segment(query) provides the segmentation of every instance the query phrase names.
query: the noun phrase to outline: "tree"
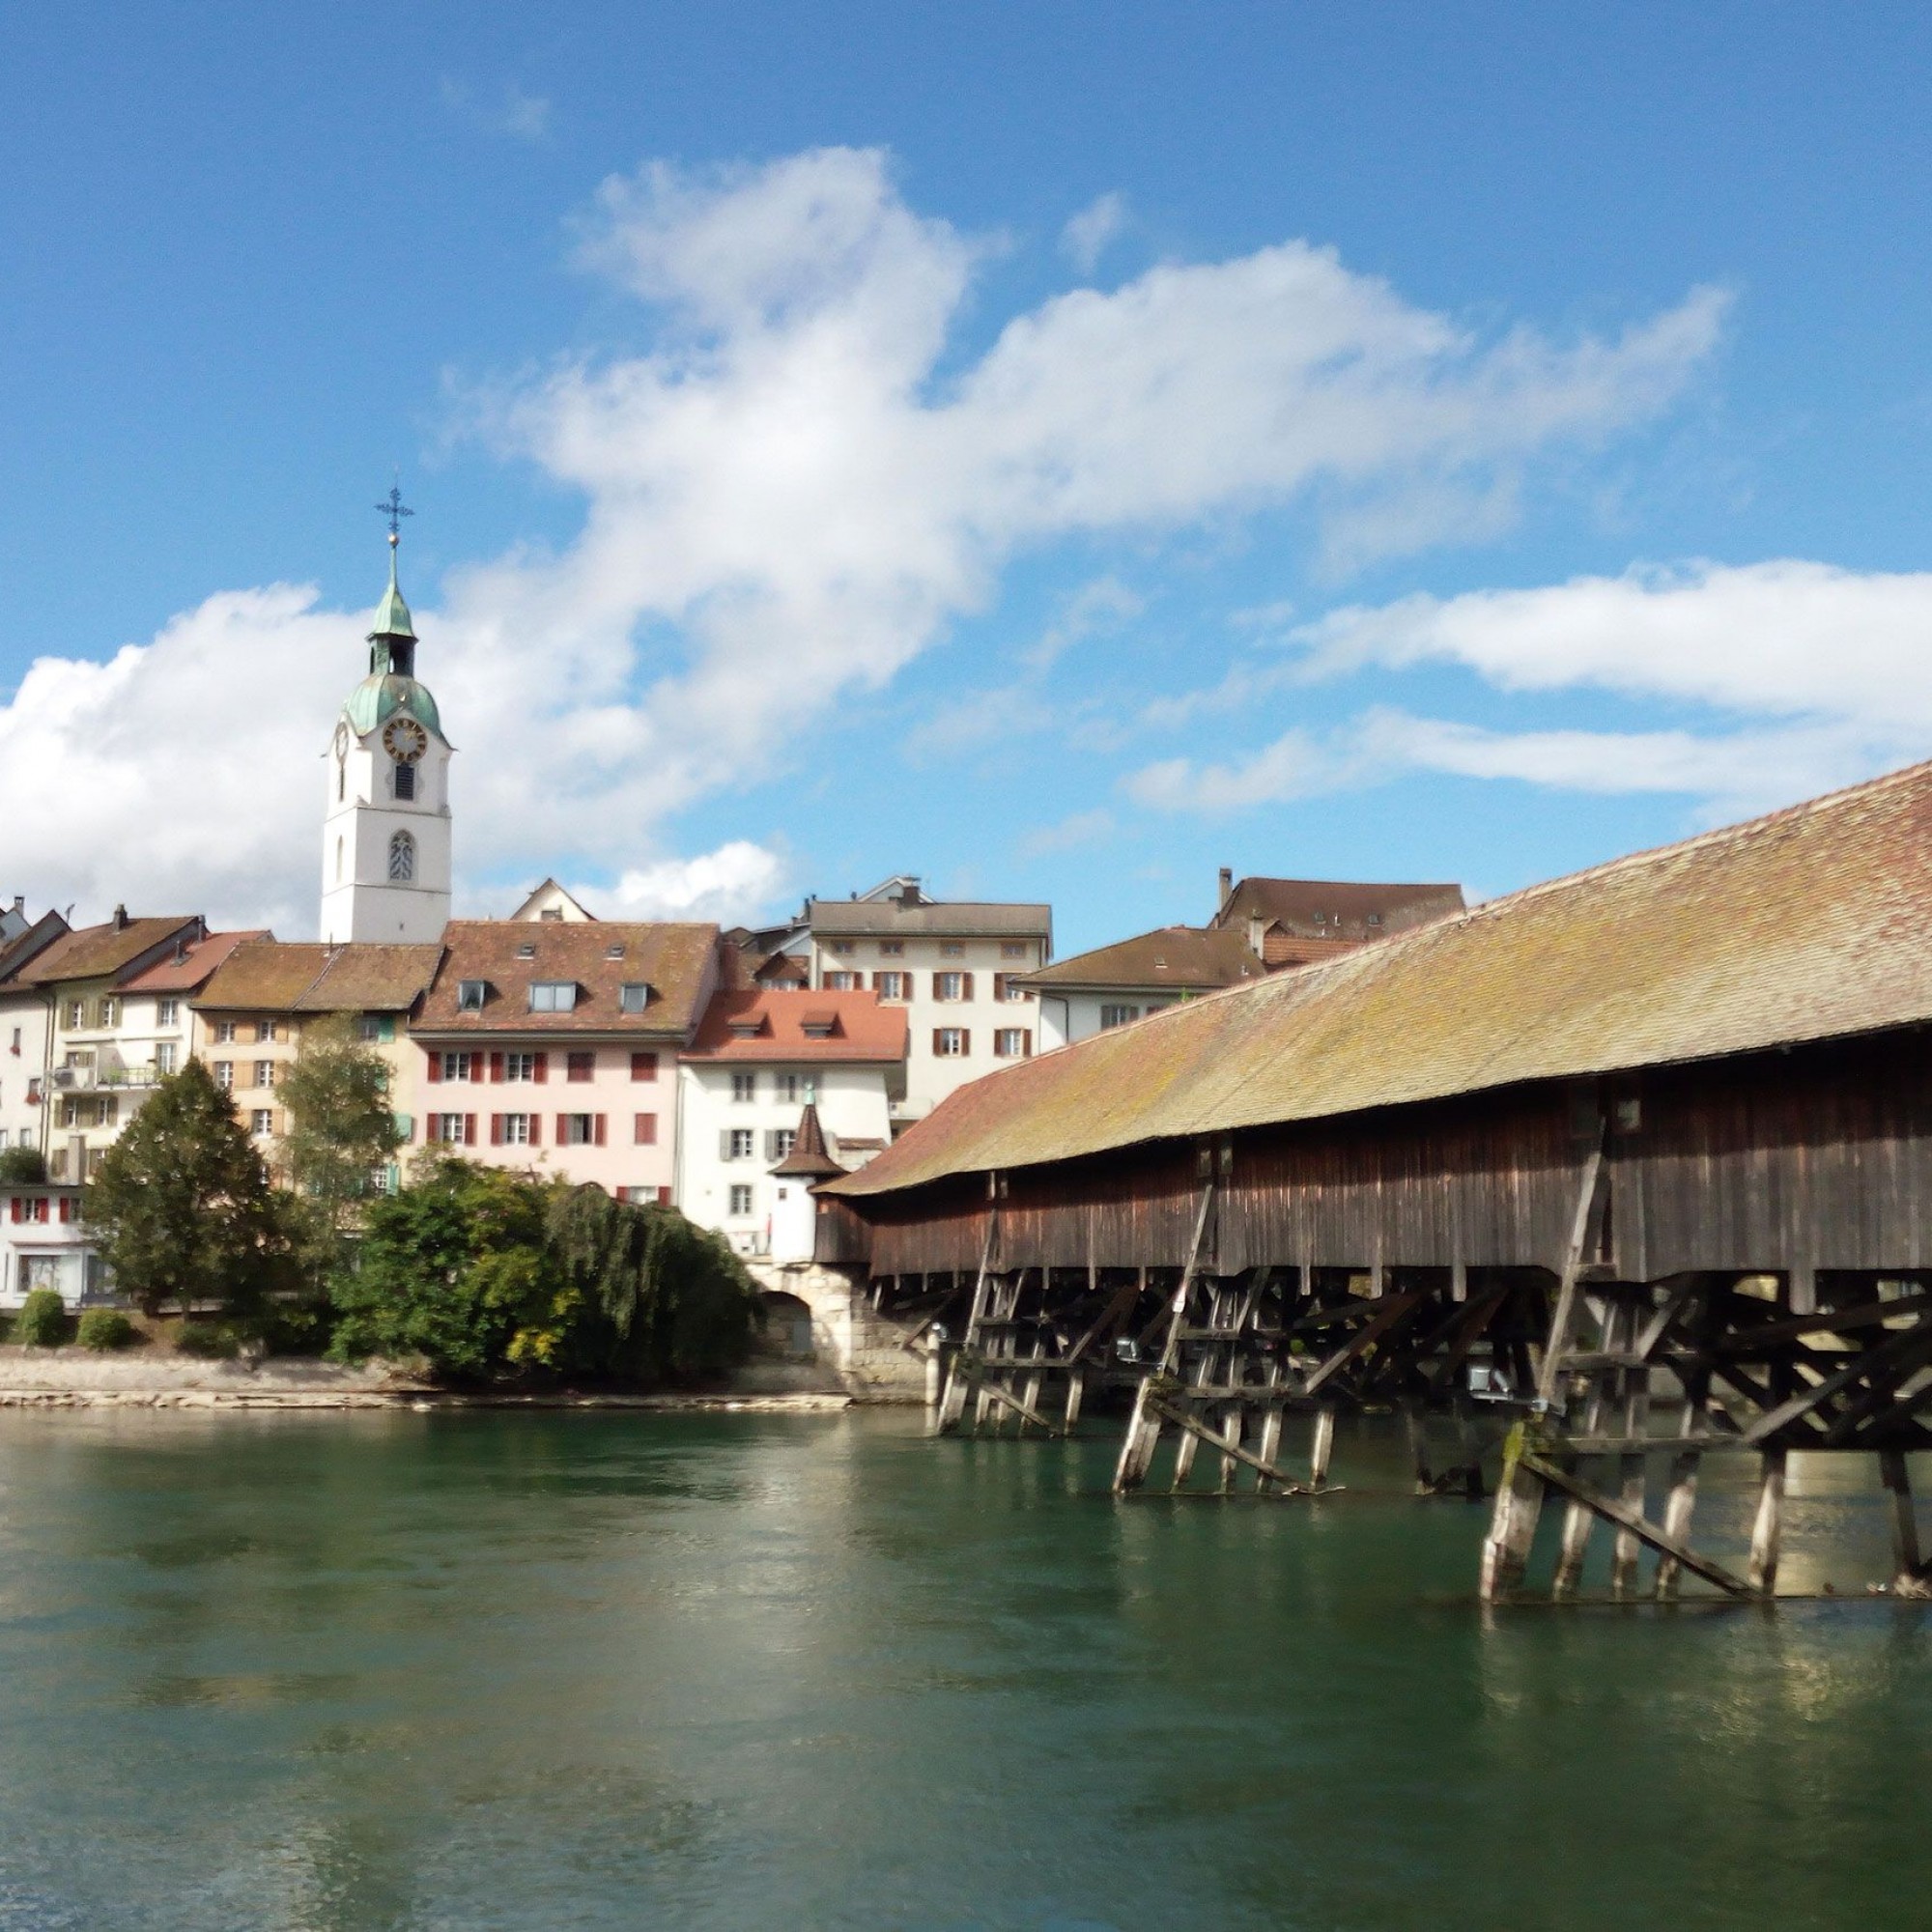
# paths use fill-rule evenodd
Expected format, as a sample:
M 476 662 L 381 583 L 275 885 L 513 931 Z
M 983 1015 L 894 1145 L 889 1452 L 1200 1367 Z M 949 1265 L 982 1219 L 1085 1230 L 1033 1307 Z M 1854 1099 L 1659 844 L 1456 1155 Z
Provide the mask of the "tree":
M 404 1141 L 392 1111 L 386 1063 L 359 1038 L 355 1023 L 345 1015 L 304 1029 L 297 1058 L 277 1089 L 291 1124 L 278 1146 L 278 1160 L 298 1200 L 302 1264 L 313 1289 L 320 1293 L 347 1271 L 351 1248 L 381 1170 Z
M 185 1316 L 194 1303 L 213 1300 L 231 1314 L 255 1310 L 288 1279 L 288 1228 L 262 1160 L 223 1093 L 197 1058 L 161 1083 L 99 1163 L 84 1196 L 83 1216 L 98 1237 L 101 1258 L 120 1287 L 152 1316 L 172 1300 Z
M 39 1150 L 25 1146 L 0 1150 L 0 1182 L 26 1185 L 41 1185 L 46 1182 L 47 1177 L 44 1157 Z

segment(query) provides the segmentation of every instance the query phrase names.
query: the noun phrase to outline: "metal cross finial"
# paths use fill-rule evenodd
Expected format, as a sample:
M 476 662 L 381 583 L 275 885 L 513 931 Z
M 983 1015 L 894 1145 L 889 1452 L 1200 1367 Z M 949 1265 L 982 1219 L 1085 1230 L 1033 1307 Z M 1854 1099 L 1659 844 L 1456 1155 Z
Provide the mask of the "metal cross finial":
M 388 521 L 390 545 L 393 549 L 399 543 L 400 520 L 413 515 L 413 511 L 403 504 L 398 484 L 393 484 L 387 498 L 374 505 L 380 513 L 385 515 Z

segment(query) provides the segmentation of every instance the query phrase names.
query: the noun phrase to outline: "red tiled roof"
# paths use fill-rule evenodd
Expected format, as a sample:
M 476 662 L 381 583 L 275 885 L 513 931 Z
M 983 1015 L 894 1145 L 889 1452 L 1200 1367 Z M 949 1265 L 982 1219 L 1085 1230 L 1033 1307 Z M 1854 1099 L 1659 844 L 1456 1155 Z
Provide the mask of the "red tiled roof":
M 130 967 L 145 953 L 176 937 L 198 938 L 205 929 L 197 916 L 132 919 L 124 924 L 111 922 L 69 932 L 36 958 L 17 976 L 22 984 L 47 984 L 62 980 L 114 976 Z
M 1053 990 L 1068 988 L 1209 990 L 1263 977 L 1265 967 L 1248 947 L 1246 929 L 1208 930 L 1177 924 L 1069 957 L 1033 972 L 1010 976 L 1021 987 Z
M 450 923 L 444 929 L 442 957 L 414 1026 L 415 1032 L 449 1037 L 483 1035 L 608 1035 L 684 1039 L 696 1022 L 701 1002 L 715 980 L 720 929 L 713 923 L 661 923 L 479 921 Z M 569 1011 L 532 1011 L 528 989 L 543 983 L 567 983 L 578 989 Z M 646 1009 L 638 1015 L 622 1011 L 621 987 L 640 983 L 649 988 Z M 463 1010 L 458 1002 L 463 981 L 482 981 L 487 989 L 482 1010 Z
M 881 1005 L 875 993 L 767 989 L 756 991 L 722 992 L 711 999 L 686 1060 L 810 1063 L 896 1063 L 906 1056 L 910 1026 L 904 1008 Z M 812 1037 L 806 1032 L 807 1023 L 828 1023 L 835 1029 L 829 1037 Z M 757 1027 L 753 1037 L 742 1037 L 739 1030 Z
M 202 985 L 242 944 L 270 938 L 265 928 L 208 935 L 205 939 L 187 944 L 125 982 L 128 992 L 189 992 Z

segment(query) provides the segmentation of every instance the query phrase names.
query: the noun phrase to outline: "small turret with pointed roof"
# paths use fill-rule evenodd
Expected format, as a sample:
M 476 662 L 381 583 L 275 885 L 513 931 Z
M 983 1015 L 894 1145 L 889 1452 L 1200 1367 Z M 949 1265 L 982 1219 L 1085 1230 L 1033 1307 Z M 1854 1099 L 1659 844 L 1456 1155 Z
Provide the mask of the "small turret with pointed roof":
M 815 1104 L 809 1100 L 803 1111 L 793 1146 L 784 1158 L 770 1171 L 776 1176 L 810 1179 L 828 1179 L 842 1176 L 846 1171 L 830 1153 Z

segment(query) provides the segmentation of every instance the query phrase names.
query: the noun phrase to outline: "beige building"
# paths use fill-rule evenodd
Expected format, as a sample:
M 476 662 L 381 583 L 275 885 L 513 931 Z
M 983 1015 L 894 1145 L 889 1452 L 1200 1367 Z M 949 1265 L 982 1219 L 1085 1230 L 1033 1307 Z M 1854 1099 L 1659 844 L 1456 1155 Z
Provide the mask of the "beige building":
M 412 1078 L 414 1057 L 408 1051 L 408 1022 L 435 975 L 443 952 L 440 945 L 347 944 L 338 946 L 260 939 L 236 948 L 192 1002 L 193 1050 L 209 1066 L 218 1086 L 230 1094 L 242 1122 L 268 1153 L 289 1125 L 276 1091 L 298 1051 L 303 1030 L 321 1019 L 349 1015 L 389 1066 L 391 1099 L 406 1136 L 414 1129 Z

